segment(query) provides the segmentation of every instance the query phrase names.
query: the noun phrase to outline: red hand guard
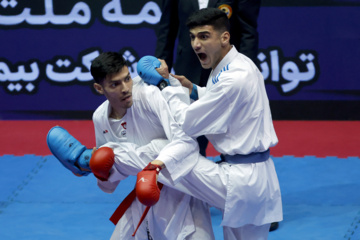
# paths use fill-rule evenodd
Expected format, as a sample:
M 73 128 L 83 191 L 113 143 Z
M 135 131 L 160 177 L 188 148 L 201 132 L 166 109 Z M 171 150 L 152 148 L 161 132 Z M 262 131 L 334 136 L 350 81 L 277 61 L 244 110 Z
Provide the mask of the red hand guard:
M 147 206 L 152 206 L 156 204 L 159 199 L 160 195 L 160 190 L 158 186 L 156 177 L 162 168 L 160 166 L 149 163 L 142 171 L 138 173 L 137 177 L 136 188 L 136 195 L 139 201 L 143 204 Z
M 114 159 L 115 157 L 114 153 L 112 149 L 108 147 L 102 147 L 95 151 L 90 160 L 89 166 L 96 178 L 100 179 L 102 181 L 107 181 L 110 174 L 110 171 L 114 163 Z

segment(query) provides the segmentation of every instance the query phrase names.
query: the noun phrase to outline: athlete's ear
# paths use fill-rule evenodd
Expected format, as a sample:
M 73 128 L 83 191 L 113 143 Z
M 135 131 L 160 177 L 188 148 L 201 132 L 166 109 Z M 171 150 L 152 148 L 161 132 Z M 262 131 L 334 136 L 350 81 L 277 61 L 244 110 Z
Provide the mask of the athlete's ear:
M 221 36 L 221 42 L 222 46 L 227 46 L 225 45 L 229 44 L 230 40 L 230 33 L 227 31 L 226 31 L 222 33 Z
M 104 91 L 102 85 L 98 84 L 99 83 L 94 83 L 93 86 L 98 93 L 100 94 L 104 94 Z

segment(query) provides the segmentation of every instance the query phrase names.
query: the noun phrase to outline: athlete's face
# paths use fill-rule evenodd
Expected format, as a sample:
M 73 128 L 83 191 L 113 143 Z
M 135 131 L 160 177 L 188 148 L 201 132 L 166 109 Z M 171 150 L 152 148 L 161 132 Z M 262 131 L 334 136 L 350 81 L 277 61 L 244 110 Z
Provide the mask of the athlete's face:
M 101 94 L 104 94 L 109 101 L 113 109 L 119 117 L 123 117 L 125 114 L 127 109 L 131 107 L 133 103 L 132 95 L 132 91 L 133 83 L 130 73 L 127 66 L 124 66 L 119 72 L 112 74 L 108 74 L 102 84 L 94 84 L 95 89 Z
M 199 26 L 191 29 L 190 34 L 191 44 L 193 49 L 197 55 L 203 68 L 207 69 L 211 68 L 214 69 L 226 54 L 229 47 L 229 42 L 230 36 L 228 32 L 221 33 L 218 31 L 214 30 L 213 26 L 209 25 L 205 25 L 203 26 Z

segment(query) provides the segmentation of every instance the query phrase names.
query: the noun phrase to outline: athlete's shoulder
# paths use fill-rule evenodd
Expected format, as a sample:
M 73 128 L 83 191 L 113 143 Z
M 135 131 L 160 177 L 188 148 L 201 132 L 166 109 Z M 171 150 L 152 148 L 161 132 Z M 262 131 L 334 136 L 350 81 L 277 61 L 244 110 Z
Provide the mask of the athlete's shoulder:
M 236 57 L 230 63 L 231 69 L 236 70 L 246 71 L 251 72 L 255 72 L 255 71 L 257 68 L 256 64 L 249 58 L 245 55 L 241 53 L 237 53 Z
M 144 100 L 146 101 L 159 94 L 161 94 L 159 89 L 155 86 L 151 85 L 149 85 L 146 83 L 139 77 L 136 82 L 134 77 L 134 80 L 133 78 L 134 83 L 133 88 L 133 100 L 140 100 L 140 101 Z
M 109 101 L 107 100 L 105 101 L 99 106 L 97 108 L 94 112 L 92 117 L 94 122 L 96 120 L 100 118 L 101 118 L 105 115 L 106 116 L 108 111 L 109 105 Z

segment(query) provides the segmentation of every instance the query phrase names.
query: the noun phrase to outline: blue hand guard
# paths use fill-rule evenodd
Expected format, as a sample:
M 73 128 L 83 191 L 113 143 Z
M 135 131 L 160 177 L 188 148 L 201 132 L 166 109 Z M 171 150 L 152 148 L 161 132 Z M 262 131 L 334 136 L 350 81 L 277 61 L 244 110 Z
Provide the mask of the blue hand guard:
M 47 138 L 47 144 L 51 152 L 60 162 L 64 167 L 68 169 L 76 175 L 87 176 L 91 171 L 89 166 L 89 162 L 91 157 L 92 149 L 88 149 L 72 136 L 63 128 L 58 126 L 54 126 L 48 133 Z M 80 170 L 82 169 L 87 170 L 87 171 Z
M 145 56 L 141 58 L 137 64 L 137 71 L 140 77 L 148 84 L 158 86 L 161 90 L 167 86 L 170 85 L 168 79 L 164 79 L 156 70 L 156 68 L 159 68 L 161 64 L 159 60 L 155 57 L 151 56 Z

